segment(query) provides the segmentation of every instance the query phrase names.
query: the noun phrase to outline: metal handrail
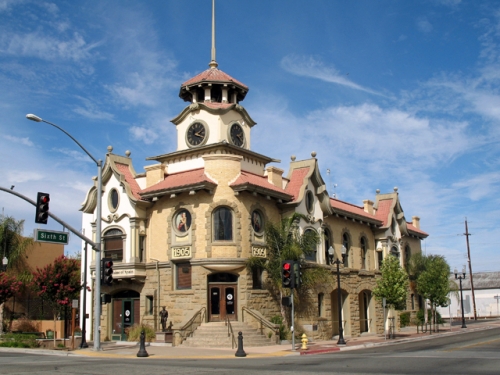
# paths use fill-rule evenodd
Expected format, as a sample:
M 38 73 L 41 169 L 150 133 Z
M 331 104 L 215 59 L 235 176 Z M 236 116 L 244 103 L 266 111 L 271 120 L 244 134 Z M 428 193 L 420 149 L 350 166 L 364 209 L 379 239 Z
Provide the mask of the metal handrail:
M 236 345 L 236 341 L 231 323 L 228 316 L 226 316 L 225 319 L 225 324 L 228 328 L 228 337 L 232 336 L 231 337 L 232 349 L 234 349 Z
M 260 323 L 260 328 L 261 334 L 264 334 L 263 330 L 264 326 L 265 326 L 274 332 L 277 338 L 279 339 L 279 325 L 271 322 L 262 316 L 260 316 L 254 311 L 246 307 L 242 307 L 242 322 L 244 322 L 245 321 L 244 316 L 245 311 Z
M 206 309 L 207 308 L 203 307 L 201 309 L 196 312 L 195 313 L 183 326 L 176 330 L 180 333 L 183 340 L 188 337 L 192 336 L 193 333 L 199 325 L 205 321 L 206 315 Z M 199 316 L 201 322 L 194 327 L 195 323 L 197 323 L 196 320 Z

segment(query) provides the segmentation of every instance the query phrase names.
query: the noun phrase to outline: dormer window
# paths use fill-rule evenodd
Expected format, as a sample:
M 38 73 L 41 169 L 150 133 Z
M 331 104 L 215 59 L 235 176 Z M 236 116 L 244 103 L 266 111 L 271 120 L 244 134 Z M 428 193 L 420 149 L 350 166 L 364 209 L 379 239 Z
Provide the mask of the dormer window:
M 314 196 L 311 190 L 307 190 L 306 195 L 306 208 L 308 212 L 308 213 L 312 214 L 314 206 Z

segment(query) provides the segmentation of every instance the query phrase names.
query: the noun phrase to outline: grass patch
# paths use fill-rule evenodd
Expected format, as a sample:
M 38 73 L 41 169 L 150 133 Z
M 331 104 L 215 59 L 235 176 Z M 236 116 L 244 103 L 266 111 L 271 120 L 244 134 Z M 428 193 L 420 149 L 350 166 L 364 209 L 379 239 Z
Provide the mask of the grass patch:
M 38 348 L 39 344 L 37 341 L 37 336 L 32 334 L 20 334 L 8 333 L 1 336 L 0 343 L 0 347 L 23 348 Z

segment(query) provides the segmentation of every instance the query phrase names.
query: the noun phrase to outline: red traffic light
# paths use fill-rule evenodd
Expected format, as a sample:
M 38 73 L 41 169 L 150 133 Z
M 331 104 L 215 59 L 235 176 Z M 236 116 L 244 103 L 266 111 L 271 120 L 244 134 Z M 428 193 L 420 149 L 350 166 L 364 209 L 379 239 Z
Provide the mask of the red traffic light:
M 283 269 L 286 270 L 290 270 L 291 268 L 291 264 L 289 263 L 283 263 Z
M 43 224 L 47 224 L 48 219 L 49 215 L 49 206 L 50 198 L 49 194 L 45 193 L 38 192 L 37 197 L 35 223 Z
M 109 260 L 106 260 L 104 263 L 104 267 L 107 268 L 109 268 L 113 266 L 113 261 Z M 111 270 L 112 272 L 112 269 Z

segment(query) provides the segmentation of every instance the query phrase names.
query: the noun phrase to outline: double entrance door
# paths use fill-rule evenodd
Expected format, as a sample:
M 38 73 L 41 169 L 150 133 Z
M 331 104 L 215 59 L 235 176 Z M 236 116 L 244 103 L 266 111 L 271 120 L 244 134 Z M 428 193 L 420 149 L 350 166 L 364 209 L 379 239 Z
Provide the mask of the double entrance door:
M 209 284 L 209 294 L 208 298 L 209 306 L 209 321 L 213 322 L 224 321 L 228 319 L 232 321 L 237 321 L 237 283 L 226 283 L 222 284 Z

